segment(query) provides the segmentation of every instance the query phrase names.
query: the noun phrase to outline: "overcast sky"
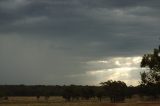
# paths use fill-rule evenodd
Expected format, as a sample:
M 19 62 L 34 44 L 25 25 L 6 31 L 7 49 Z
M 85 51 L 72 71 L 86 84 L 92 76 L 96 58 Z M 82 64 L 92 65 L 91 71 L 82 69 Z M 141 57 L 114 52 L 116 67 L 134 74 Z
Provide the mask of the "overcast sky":
M 140 73 L 142 70 L 140 66 L 141 57 L 146 53 L 150 53 L 155 48 L 159 46 L 160 26 L 160 0 L 0 0 L 0 84 L 41 84 L 52 85 L 59 84 L 57 85 L 70 84 L 96 85 L 101 82 L 109 80 L 120 80 L 124 81 L 129 85 L 135 85 L 139 83 L 140 79 Z

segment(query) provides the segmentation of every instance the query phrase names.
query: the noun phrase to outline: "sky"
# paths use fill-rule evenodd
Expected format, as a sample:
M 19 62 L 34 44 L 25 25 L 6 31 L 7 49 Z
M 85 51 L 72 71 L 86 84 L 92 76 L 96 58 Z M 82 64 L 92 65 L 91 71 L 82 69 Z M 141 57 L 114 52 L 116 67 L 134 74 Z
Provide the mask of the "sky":
M 147 53 L 151 53 L 153 49 L 158 47 L 160 40 L 159 41 L 160 31 L 160 0 L 0 0 L 0 84 L 12 84 L 41 85 L 43 84 L 48 85 L 67 85 L 71 84 L 92 85 L 97 85 L 101 82 L 104 82 L 108 80 L 119 80 L 123 81 L 129 85 L 137 85 L 140 81 L 140 72 L 145 71 L 139 67 L 143 55 Z

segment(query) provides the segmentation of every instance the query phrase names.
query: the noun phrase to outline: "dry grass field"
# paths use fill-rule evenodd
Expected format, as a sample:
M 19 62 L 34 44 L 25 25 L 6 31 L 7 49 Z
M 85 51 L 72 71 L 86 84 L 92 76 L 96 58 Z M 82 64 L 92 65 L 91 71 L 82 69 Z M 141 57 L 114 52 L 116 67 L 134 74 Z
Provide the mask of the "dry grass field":
M 4 101 L 6 100 L 0 102 L 0 106 L 160 106 L 160 102 L 142 102 L 135 99 L 131 100 L 129 100 L 125 103 L 109 103 L 109 101 L 105 101 L 107 100 L 101 102 L 97 101 L 98 100 L 93 99 L 89 101 L 79 101 L 65 102 L 65 100 L 60 97 L 50 97 L 48 101 L 45 100 L 44 97 L 42 97 L 38 100 L 37 101 L 36 97 L 9 97 L 9 100 Z

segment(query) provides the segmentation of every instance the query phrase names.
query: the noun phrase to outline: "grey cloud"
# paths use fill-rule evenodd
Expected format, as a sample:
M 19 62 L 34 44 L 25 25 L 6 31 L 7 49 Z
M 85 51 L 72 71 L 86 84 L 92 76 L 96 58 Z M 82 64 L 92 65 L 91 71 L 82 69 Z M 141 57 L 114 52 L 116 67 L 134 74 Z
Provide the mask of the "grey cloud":
M 108 57 L 113 57 L 140 56 L 157 46 L 158 46 L 159 42 L 158 38 L 160 33 L 159 30 L 160 24 L 159 7 L 160 1 L 156 0 L 111 0 L 51 0 L 0 0 L 0 39 L 1 37 L 0 48 L 2 51 L 0 55 L 2 65 L 1 72 L 5 77 L 9 72 L 10 77 L 16 77 L 17 73 L 21 73 L 22 79 L 27 79 L 24 75 L 33 77 L 27 81 L 31 83 L 33 78 L 36 83 L 49 81 L 55 83 L 64 80 L 70 82 L 72 78 L 65 77 L 71 74 L 83 74 L 87 71 L 85 67 L 85 62 L 100 59 L 98 60 Z M 10 81 L 17 82 L 19 78 L 15 78 L 15 81 L 11 79 Z M 36 75 L 38 80 L 43 77 L 43 79 L 36 82 Z M 65 78 L 59 78 L 59 76 L 63 76 Z M 4 83 L 6 79 L 3 76 Z M 84 82 L 79 79 L 79 82 Z
M 39 40 L 23 38 L 17 36 L 10 37 L 12 36 L 1 36 L 1 46 L 0 48 L 2 52 L 0 53 L 1 59 L 1 73 L 3 73 L 1 77 L 3 79 L 1 83 L 5 84 L 6 83 L 13 84 L 11 83 L 15 84 L 15 82 L 19 84 L 23 82 L 27 84 L 32 84 L 31 80 L 33 83 L 38 84 L 41 82 L 47 85 L 50 81 L 52 75 L 52 80 L 53 82 L 49 84 L 55 83 L 59 83 L 62 84 L 63 80 L 69 81 L 66 79 L 61 79 L 66 77 L 64 76 L 76 73 L 82 73 L 83 69 L 82 65 L 79 61 L 79 60 L 74 57 L 69 56 L 66 54 L 56 49 L 50 49 L 50 45 L 54 45 L 50 41 L 46 40 Z

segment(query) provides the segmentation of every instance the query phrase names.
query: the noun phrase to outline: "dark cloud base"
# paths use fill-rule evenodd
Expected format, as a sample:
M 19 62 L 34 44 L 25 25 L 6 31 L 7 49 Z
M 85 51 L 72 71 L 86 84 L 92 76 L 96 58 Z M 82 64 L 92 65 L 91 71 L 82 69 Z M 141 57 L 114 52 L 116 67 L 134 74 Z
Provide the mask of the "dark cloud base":
M 160 1 L 156 0 L 97 0 L 44 0 L 0 0 L 0 50 L 1 48 L 0 57 L 0 80 L 1 80 L 0 84 L 6 84 L 4 83 L 13 84 L 22 83 L 37 84 L 44 83 L 49 84 L 78 83 L 82 84 L 86 82 L 80 78 L 68 78 L 69 75 L 76 74 L 82 75 L 87 72 L 86 67 L 86 61 L 103 60 L 104 58 L 125 57 L 141 56 L 145 53 L 147 53 L 159 45 L 159 41 L 160 15 L 159 16 L 160 8 Z M 93 82 L 94 78 L 90 76 L 87 80 Z

